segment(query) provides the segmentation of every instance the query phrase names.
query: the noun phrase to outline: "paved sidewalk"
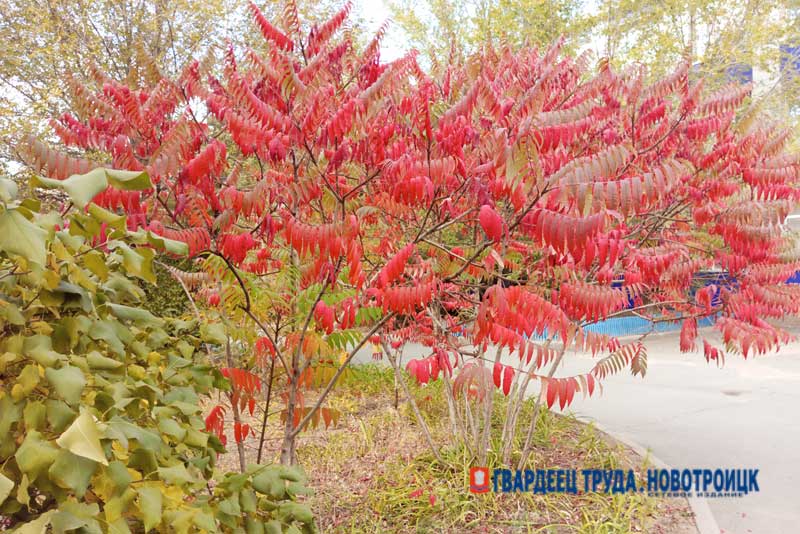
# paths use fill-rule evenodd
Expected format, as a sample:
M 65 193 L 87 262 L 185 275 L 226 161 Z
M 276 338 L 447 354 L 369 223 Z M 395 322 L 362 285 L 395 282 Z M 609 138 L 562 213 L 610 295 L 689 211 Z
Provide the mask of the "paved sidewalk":
M 638 443 L 675 468 L 758 468 L 760 492 L 737 499 L 709 499 L 708 504 L 722 531 L 728 534 L 779 534 L 800 532 L 800 507 L 796 493 L 800 478 L 800 419 L 795 412 L 800 404 L 800 344 L 793 344 L 779 353 L 744 360 L 731 354 L 721 370 L 714 364 L 707 364 L 701 354 L 679 354 L 678 337 L 670 334 L 647 340 L 649 368 L 645 378 L 632 377 L 628 372 L 605 381 L 603 397 L 573 402 L 572 411 L 579 417 L 600 422 L 609 431 Z M 564 372 L 583 370 L 592 363 L 589 357 L 575 356 L 568 361 Z
M 681 354 L 678 349 L 678 333 L 653 336 L 647 340 L 649 369 L 645 378 L 634 377 L 627 371 L 605 380 L 603 395 L 584 400 L 579 394 L 568 411 L 585 420 L 595 420 L 606 430 L 622 438 L 639 444 L 674 468 L 746 468 L 759 469 L 758 481 L 761 492 L 740 498 L 708 499 L 708 505 L 724 534 L 779 534 L 800 532 L 800 507 L 796 493 L 800 481 L 800 420 L 796 412 L 800 404 L 800 343 L 793 344 L 776 354 L 744 359 L 730 354 L 723 368 L 707 363 L 701 353 Z M 591 355 L 567 353 L 557 376 L 567 376 L 588 371 L 595 364 Z M 429 355 L 430 351 L 418 345 L 406 347 L 404 359 Z M 357 362 L 371 361 L 370 353 L 366 351 L 357 357 Z M 513 359 L 505 357 L 505 363 L 514 363 Z

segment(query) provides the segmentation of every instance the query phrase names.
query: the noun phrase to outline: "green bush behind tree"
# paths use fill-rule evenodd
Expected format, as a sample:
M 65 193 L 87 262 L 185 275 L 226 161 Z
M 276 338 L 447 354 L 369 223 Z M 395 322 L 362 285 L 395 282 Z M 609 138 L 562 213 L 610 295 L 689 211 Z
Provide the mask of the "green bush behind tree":
M 43 211 L 37 199 L 19 198 L 16 183 L 0 177 L 0 443 L 0 529 L 11 528 L 22 534 L 53 532 L 117 533 L 134 532 L 313 532 L 315 527 L 310 509 L 293 498 L 306 492 L 303 473 L 297 468 L 252 465 L 240 473 L 224 472 L 215 466 L 216 457 L 225 448 L 214 435 L 207 433 L 201 411 L 203 397 L 230 387 L 225 377 L 205 362 L 204 347 L 225 343 L 224 331 L 219 324 L 161 316 L 142 307 L 145 295 L 138 283 L 155 283 L 154 258 L 160 252 L 180 253 L 183 245 L 147 233 L 127 231 L 124 218 L 86 202 L 96 188 L 110 185 L 134 190 L 151 186 L 147 174 L 101 170 L 56 183 L 41 181 L 37 185 L 62 188 L 81 209 L 64 216 L 55 211 Z

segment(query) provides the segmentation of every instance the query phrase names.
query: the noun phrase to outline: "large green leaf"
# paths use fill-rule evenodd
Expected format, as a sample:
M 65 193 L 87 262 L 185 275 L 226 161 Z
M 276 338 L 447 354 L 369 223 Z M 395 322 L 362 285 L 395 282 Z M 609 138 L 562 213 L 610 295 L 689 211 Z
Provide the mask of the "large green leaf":
M 32 481 L 43 471 L 48 468 L 55 460 L 58 454 L 58 449 L 49 442 L 42 440 L 42 434 L 37 431 L 33 430 L 28 432 L 23 442 L 17 450 L 14 456 L 20 470 Z
M 169 484 L 182 485 L 192 482 L 194 479 L 190 473 L 189 473 L 184 464 L 179 464 L 169 467 L 158 467 L 158 474 L 163 480 Z
M 44 266 L 46 262 L 47 247 L 46 242 L 47 232 L 27 219 L 17 210 L 6 210 L 0 214 L 0 251 L 9 252 L 24 257 L 30 262 L 39 266 Z
M 100 168 L 95 168 L 87 173 L 79 175 L 73 175 L 64 180 L 58 180 L 36 176 L 32 181 L 33 187 L 56 188 L 64 190 L 78 207 L 83 208 L 98 194 L 104 191 L 110 185 L 118 189 L 127 190 L 143 190 L 152 187 L 148 174 L 143 171 L 129 171 Z
M 227 343 L 227 336 L 225 332 L 224 326 L 218 323 L 208 324 L 205 323 L 200 325 L 200 332 L 202 340 L 209 343 L 221 345 Z
M 109 182 L 113 187 L 123 190 L 143 190 L 150 189 L 152 186 L 148 173 L 145 171 L 131 171 L 111 169 L 105 169 L 106 175 Z
M 31 184 L 34 187 L 40 187 L 50 189 L 56 188 L 65 191 L 70 197 L 73 203 L 80 208 L 84 208 L 95 196 L 105 190 L 108 186 L 108 181 L 102 168 L 92 170 L 88 173 L 80 175 L 73 175 L 66 179 L 62 180 L 53 179 L 36 176 L 32 179 Z
M 73 410 L 64 402 L 56 399 L 50 399 L 46 401 L 47 419 L 54 432 L 62 432 L 74 419 L 78 414 Z
M 0 298 L 0 317 L 9 323 L 19 327 L 26 323 L 25 317 L 21 312 L 19 307 Z
M 202 529 L 207 532 L 213 532 L 218 530 L 217 525 L 215 519 L 213 515 L 205 511 L 198 511 L 192 518 L 194 525 Z
M 161 522 L 162 510 L 162 490 L 153 486 L 145 486 L 138 489 L 139 500 L 138 505 L 143 518 L 145 532 L 149 531 Z
M 158 450 L 162 443 L 160 436 L 153 432 L 145 429 L 121 418 L 116 416 L 108 422 L 108 427 L 116 433 L 117 439 L 135 439 L 144 449 L 151 450 Z
M 97 351 L 92 351 L 87 356 L 87 362 L 90 368 L 104 370 L 111 370 L 116 369 L 124 365 L 123 362 L 110 358 L 104 356 Z
M 88 411 L 82 410 L 80 414 L 72 424 L 55 442 L 60 446 L 68 450 L 74 454 L 101 463 L 107 467 L 108 463 L 100 441 L 100 434 L 97 428 L 94 418 Z
M 127 489 L 133 481 L 133 478 L 127 469 L 126 465 L 120 461 L 116 460 L 111 462 L 105 472 L 105 474 L 115 487 L 116 492 L 121 493 Z
M 63 534 L 83 527 L 80 534 L 103 534 L 99 524 L 95 518 L 99 515 L 100 509 L 97 503 L 86 504 L 73 501 L 61 502 L 58 512 L 51 518 L 51 525 L 53 529 L 53 534 Z
M 179 442 L 186 438 L 187 430 L 175 420 L 170 418 L 159 418 L 158 427 L 162 433 L 173 437 Z
M 60 397 L 65 400 L 68 404 L 73 405 L 77 404 L 80 400 L 81 395 L 86 384 L 86 380 L 82 371 L 77 367 L 67 365 L 59 369 L 50 368 L 45 370 L 45 376 L 52 385 Z
M 71 452 L 62 449 L 51 466 L 48 472 L 52 481 L 58 485 L 64 488 L 73 490 L 77 496 L 82 496 L 85 494 L 92 476 L 96 470 L 97 464 L 95 461 L 76 455 Z
M 83 256 L 84 265 L 101 280 L 105 280 L 108 278 L 109 270 L 104 255 L 98 251 L 90 251 Z
M 144 325 L 154 325 L 161 326 L 164 324 L 164 320 L 160 318 L 156 318 L 152 313 L 142 308 L 133 307 L 117 304 L 109 303 L 107 305 L 110 311 L 118 318 L 122 320 L 132 321 Z
M 252 483 L 253 488 L 260 493 L 267 495 L 274 499 L 281 499 L 285 497 L 285 491 L 286 485 L 284 480 L 278 477 L 278 473 L 275 469 L 268 468 L 253 478 Z
M 90 204 L 87 210 L 90 215 L 99 221 L 105 223 L 112 228 L 119 230 L 124 230 L 126 227 L 126 219 L 124 215 L 119 215 L 103 208 L 95 204 Z
M 147 248 L 140 248 L 135 250 L 125 244 L 116 244 L 116 247 L 121 253 L 125 270 L 130 275 L 135 276 L 154 284 L 156 281 L 155 275 L 152 270 L 152 263 L 154 256 L 154 250 Z
M 113 320 L 98 320 L 93 322 L 89 331 L 89 335 L 92 339 L 105 341 L 108 345 L 110 349 L 114 351 L 117 355 L 124 356 L 125 352 L 124 345 L 120 339 Z
M 136 244 L 148 244 L 160 251 L 165 251 L 171 254 L 182 256 L 188 255 L 188 246 L 185 242 L 168 239 L 156 234 L 151 231 L 140 230 L 136 232 L 129 232 L 128 234 Z
M 31 364 L 29 364 L 20 372 L 16 380 L 17 384 L 12 390 L 12 395 L 17 401 L 28 396 L 38 384 L 40 379 L 38 366 Z
M 288 517 L 303 523 L 309 524 L 313 522 L 313 515 L 309 507 L 305 504 L 294 502 L 284 502 L 279 507 L 279 513 L 284 514 Z

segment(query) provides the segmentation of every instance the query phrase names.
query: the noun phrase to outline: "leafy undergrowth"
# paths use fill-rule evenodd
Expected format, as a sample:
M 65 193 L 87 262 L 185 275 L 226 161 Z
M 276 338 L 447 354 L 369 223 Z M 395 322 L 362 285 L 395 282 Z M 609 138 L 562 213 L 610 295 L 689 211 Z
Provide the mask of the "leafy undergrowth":
M 309 485 L 316 493 L 308 501 L 323 532 L 413 532 L 504 533 L 509 532 L 578 533 L 615 533 L 638 532 L 680 534 L 696 532 L 687 501 L 632 495 L 582 494 L 572 495 L 493 494 L 475 495 L 468 492 L 468 476 L 471 460 L 463 448 L 456 445 L 449 427 L 446 404 L 437 385 L 411 388 L 442 452 L 446 465 L 436 463 L 401 392 L 396 410 L 392 370 L 369 365 L 356 368 L 336 390 L 329 405 L 343 412 L 338 427 L 305 433 L 297 454 L 309 477 Z M 627 468 L 642 470 L 646 461 L 591 427 L 572 418 L 544 411 L 535 435 L 536 450 L 529 467 L 546 469 Z M 267 436 L 279 436 L 278 417 L 273 416 L 268 426 Z M 501 417 L 505 409 L 504 397 L 498 395 L 494 415 Z M 231 448 L 222 461 L 236 462 Z M 527 404 L 523 417 L 528 421 L 532 404 Z

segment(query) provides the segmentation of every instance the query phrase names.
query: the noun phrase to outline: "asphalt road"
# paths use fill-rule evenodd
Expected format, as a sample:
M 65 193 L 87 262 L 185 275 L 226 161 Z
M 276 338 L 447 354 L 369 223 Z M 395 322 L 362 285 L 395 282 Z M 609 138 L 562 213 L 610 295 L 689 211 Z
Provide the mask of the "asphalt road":
M 701 354 L 680 354 L 677 333 L 652 338 L 647 341 L 649 369 L 644 380 L 625 373 L 605 380 L 603 398 L 579 400 L 572 404 L 573 413 L 587 420 L 594 420 L 613 433 L 639 444 L 674 468 L 759 468 L 758 480 L 761 491 L 738 498 L 708 499 L 708 504 L 722 532 L 729 534 L 779 534 L 800 532 L 800 503 L 796 494 L 800 481 L 800 421 L 795 410 L 800 406 L 800 344 L 792 344 L 778 353 L 747 359 L 730 355 L 722 368 L 706 363 Z M 576 355 L 567 362 L 565 372 L 582 370 L 592 363 L 590 357 Z
M 779 353 L 745 359 L 731 354 L 722 368 L 706 363 L 701 353 L 680 354 L 677 334 L 663 334 L 647 339 L 649 369 L 645 378 L 633 377 L 628 371 L 605 380 L 602 396 L 584 400 L 577 396 L 569 410 L 584 420 L 593 421 L 617 436 L 640 445 L 674 468 L 742 468 L 759 469 L 758 480 L 760 491 L 740 498 L 707 499 L 721 532 L 728 534 L 780 534 L 800 532 L 800 503 L 797 492 L 800 485 L 800 420 L 796 411 L 800 405 L 800 343 L 791 344 Z M 568 353 L 557 376 L 565 376 L 588 371 L 594 363 L 591 355 Z M 406 348 L 404 360 L 429 353 L 418 345 Z M 371 359 L 366 352 L 356 360 L 363 362 Z

